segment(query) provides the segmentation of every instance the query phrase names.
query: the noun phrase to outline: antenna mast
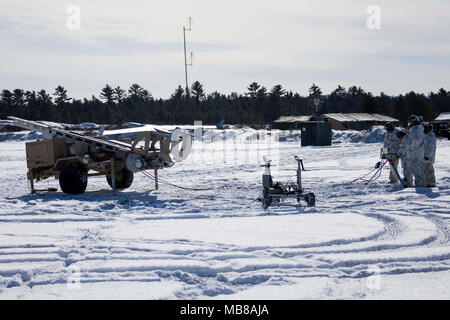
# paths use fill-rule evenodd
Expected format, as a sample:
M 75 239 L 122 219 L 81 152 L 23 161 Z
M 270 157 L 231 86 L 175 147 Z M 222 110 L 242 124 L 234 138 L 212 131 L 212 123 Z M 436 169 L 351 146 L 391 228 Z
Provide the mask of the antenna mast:
M 191 55 L 191 60 L 189 64 L 188 65 L 187 59 L 186 40 L 186 31 L 191 31 L 192 27 L 192 20 L 190 16 L 188 22 L 188 27 L 184 26 L 183 27 L 184 48 L 185 71 L 186 91 L 186 97 L 188 105 L 189 103 L 189 93 L 188 76 L 187 67 L 193 65 L 193 55 L 191 51 L 190 57 Z

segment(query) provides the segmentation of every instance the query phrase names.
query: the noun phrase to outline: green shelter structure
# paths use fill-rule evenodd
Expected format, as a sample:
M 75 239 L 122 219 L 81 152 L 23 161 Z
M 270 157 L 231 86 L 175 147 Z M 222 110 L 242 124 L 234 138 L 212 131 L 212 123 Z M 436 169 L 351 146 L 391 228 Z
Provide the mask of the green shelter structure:
M 314 116 L 287 116 L 281 117 L 274 122 L 272 126 L 273 129 L 286 130 L 301 130 L 301 146 L 330 146 L 332 134 L 330 122 L 326 119 L 324 119 L 320 116 Z

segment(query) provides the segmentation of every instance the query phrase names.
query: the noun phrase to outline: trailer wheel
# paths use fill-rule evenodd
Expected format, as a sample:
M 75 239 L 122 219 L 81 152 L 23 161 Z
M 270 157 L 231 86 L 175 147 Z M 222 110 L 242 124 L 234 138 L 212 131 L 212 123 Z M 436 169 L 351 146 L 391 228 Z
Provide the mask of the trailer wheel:
M 308 206 L 315 206 L 315 194 L 313 193 L 307 193 L 305 196 L 305 200 Z
M 134 176 L 133 172 L 129 171 L 128 169 L 124 168 L 123 170 L 116 174 L 115 184 L 116 188 L 116 189 L 120 189 L 120 190 L 129 188 L 132 184 Z M 113 188 L 112 182 L 112 178 L 110 176 L 106 176 L 107 182 L 110 187 Z
M 77 163 L 70 163 L 65 165 L 60 172 L 59 181 L 60 186 L 63 192 L 69 194 L 80 194 L 86 191 L 87 183 L 87 173 L 85 169 L 81 164 Z
M 272 198 L 270 196 L 266 195 L 264 195 L 262 199 L 262 205 L 264 210 L 265 210 L 270 206 L 272 202 Z

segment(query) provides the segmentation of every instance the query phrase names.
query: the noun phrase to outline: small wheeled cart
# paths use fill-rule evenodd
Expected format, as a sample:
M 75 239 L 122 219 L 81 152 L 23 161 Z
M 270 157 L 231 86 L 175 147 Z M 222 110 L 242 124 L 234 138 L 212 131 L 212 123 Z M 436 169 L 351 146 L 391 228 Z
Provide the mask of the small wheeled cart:
M 271 161 L 264 158 L 265 164 L 261 166 L 265 168 L 265 172 L 262 176 L 263 190 L 263 194 L 259 199 L 262 203 L 263 208 L 266 209 L 270 206 L 294 206 L 299 205 L 301 200 L 305 201 L 308 206 L 315 206 L 315 194 L 311 192 L 305 192 L 302 186 L 302 171 L 305 171 L 303 164 L 303 160 L 296 156 L 294 157 L 298 164 L 297 171 L 297 182 L 295 183 L 291 181 L 284 184 L 280 182 L 274 183 L 272 177 L 270 169 L 271 167 Z M 296 203 L 284 201 L 288 199 L 297 199 Z

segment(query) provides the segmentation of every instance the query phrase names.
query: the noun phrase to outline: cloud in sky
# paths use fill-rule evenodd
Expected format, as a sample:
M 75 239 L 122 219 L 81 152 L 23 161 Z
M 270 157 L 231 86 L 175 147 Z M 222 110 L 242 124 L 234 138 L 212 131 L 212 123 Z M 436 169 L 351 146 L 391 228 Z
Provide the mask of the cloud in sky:
M 280 83 L 287 89 L 304 94 L 313 81 L 329 93 L 339 84 L 344 86 L 357 85 L 375 93 L 400 94 L 411 90 L 427 93 L 443 87 L 450 89 L 450 18 L 450 2 L 445 0 L 422 1 L 418 0 L 377 1 L 345 0 L 341 1 L 325 0 L 306 1 L 280 0 L 218 1 L 212 0 L 130 1 L 44 0 L 38 1 L 2 0 L 0 7 L 0 88 L 45 89 L 52 92 L 57 85 L 64 85 L 71 95 L 78 98 L 96 95 L 106 83 L 126 88 L 136 82 L 149 89 L 155 97 L 168 97 L 179 84 L 184 86 L 183 27 L 190 15 L 194 22 L 192 31 L 187 33 L 189 51 L 194 51 L 194 66 L 189 69 L 189 79 L 201 81 L 208 92 L 244 92 L 249 83 L 256 81 L 267 87 Z M 367 7 L 374 4 L 381 8 L 381 30 L 369 30 L 366 25 Z M 70 31 L 66 26 L 68 5 L 78 5 L 81 10 L 81 29 Z

